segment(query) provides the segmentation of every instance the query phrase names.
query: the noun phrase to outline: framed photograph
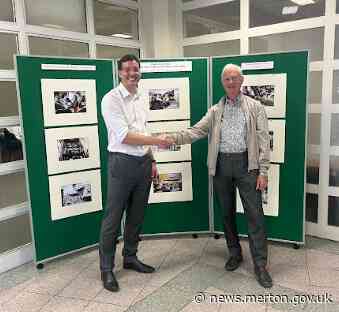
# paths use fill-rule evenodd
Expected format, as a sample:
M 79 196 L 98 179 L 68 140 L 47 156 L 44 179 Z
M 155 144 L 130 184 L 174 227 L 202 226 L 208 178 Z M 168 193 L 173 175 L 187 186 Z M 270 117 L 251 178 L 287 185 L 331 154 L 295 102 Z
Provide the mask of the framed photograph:
M 192 180 L 192 175 L 191 162 L 184 162 L 180 163 L 158 164 L 159 177 L 158 179 L 154 179 L 151 187 L 149 199 L 148 203 L 172 202 L 189 201 L 193 201 Z
M 153 155 L 157 162 L 183 161 L 191 160 L 191 147 L 190 143 L 185 145 L 174 145 L 167 148 L 161 148 L 157 146 L 151 146 Z M 170 133 L 177 132 L 181 130 L 185 130 L 190 127 L 190 123 L 187 119 L 187 121 L 181 121 L 159 122 L 152 122 L 148 123 L 147 128 L 147 132 L 152 135 L 168 134 Z
M 96 83 L 95 80 L 75 79 L 41 79 L 41 85 L 43 109 L 44 121 L 44 126 L 47 127 L 54 126 L 73 125 L 97 123 Z
M 279 216 L 279 188 L 280 166 L 278 165 L 271 164 L 268 174 L 268 186 L 262 193 L 262 203 L 265 216 Z M 244 211 L 240 196 L 238 189 L 237 188 L 236 195 L 236 204 L 238 213 L 244 213 Z
M 186 119 L 190 119 L 190 101 L 189 78 L 161 78 L 157 79 L 141 79 L 139 83 L 139 90 L 142 95 L 142 99 L 147 108 L 149 115 L 149 121 L 171 120 Z
M 283 163 L 284 161 L 285 136 L 285 120 L 270 120 L 268 121 L 269 129 L 270 141 L 271 157 L 270 161 L 273 162 L 279 163 Z
M 50 203 L 51 209 L 51 219 L 56 220 L 102 210 L 102 200 L 100 170 L 94 170 L 92 171 L 87 171 L 51 176 L 49 178 Z
M 12 126 L 0 128 L 0 164 L 8 163 L 23 160 L 23 153 L 22 132 L 20 126 Z
M 259 101 L 264 105 L 268 118 L 284 118 L 286 109 L 286 82 L 287 76 L 284 72 L 283 74 L 270 74 L 248 75 L 244 75 L 244 81 L 242 87 L 242 92 L 246 95 Z
M 82 126 L 80 127 L 55 128 L 45 129 L 46 150 L 48 169 L 48 175 L 53 174 L 77 170 L 81 170 L 100 167 L 100 153 L 99 149 L 98 126 Z

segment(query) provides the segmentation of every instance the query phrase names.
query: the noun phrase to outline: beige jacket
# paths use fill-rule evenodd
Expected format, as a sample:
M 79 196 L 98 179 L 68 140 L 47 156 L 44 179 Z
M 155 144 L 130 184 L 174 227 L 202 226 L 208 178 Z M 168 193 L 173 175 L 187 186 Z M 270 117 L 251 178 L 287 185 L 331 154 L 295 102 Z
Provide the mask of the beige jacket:
M 268 121 L 264 107 L 257 101 L 245 95 L 241 94 L 241 107 L 245 114 L 247 130 L 248 164 L 248 171 L 256 169 L 259 169 L 259 174 L 266 176 L 270 165 L 270 148 L 269 143 L 270 141 L 268 129 Z M 209 174 L 215 176 L 217 158 L 219 150 L 221 126 L 221 121 L 224 110 L 225 101 L 225 97 L 222 97 L 217 104 L 211 107 L 203 118 L 193 126 L 185 130 L 172 134 L 171 136 L 178 145 L 189 144 L 207 136 L 210 135 L 208 150 L 208 157 L 207 162 Z

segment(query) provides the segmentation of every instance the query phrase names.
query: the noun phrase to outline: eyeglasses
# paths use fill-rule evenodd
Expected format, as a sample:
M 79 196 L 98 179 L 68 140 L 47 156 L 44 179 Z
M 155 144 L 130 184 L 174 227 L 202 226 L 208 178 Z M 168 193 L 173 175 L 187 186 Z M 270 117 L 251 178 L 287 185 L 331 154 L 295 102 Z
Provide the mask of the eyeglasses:
M 236 76 L 232 77 L 229 77 L 223 78 L 223 81 L 228 82 L 239 82 L 241 78 L 240 76 Z

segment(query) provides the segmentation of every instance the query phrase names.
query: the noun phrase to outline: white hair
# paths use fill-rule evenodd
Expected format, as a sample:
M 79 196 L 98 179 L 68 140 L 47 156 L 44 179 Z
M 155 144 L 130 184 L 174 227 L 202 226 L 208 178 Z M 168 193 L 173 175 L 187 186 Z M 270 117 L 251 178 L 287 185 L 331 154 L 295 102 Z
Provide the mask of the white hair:
M 222 71 L 221 76 L 221 80 L 223 77 L 224 73 L 228 70 L 236 70 L 240 75 L 241 76 L 243 75 L 241 67 L 237 65 L 233 64 L 230 63 L 230 64 L 225 65 Z

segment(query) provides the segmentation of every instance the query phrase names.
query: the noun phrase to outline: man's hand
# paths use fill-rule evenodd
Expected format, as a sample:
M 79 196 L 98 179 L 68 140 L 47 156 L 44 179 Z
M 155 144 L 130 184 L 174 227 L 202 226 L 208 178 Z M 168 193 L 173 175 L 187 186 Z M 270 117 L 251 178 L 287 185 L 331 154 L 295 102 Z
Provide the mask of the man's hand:
M 154 160 L 152 163 L 152 179 L 154 179 L 158 178 L 159 174 L 157 168 L 156 162 Z
M 267 187 L 268 181 L 268 180 L 266 176 L 260 175 L 257 177 L 256 190 L 264 191 L 263 190 Z
M 161 148 L 166 148 L 174 144 L 175 144 L 175 142 L 171 137 L 167 136 L 164 134 L 157 136 L 157 138 L 159 141 L 157 145 Z

